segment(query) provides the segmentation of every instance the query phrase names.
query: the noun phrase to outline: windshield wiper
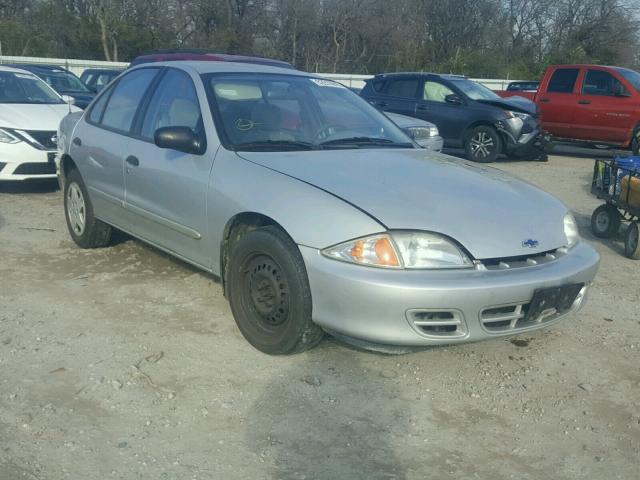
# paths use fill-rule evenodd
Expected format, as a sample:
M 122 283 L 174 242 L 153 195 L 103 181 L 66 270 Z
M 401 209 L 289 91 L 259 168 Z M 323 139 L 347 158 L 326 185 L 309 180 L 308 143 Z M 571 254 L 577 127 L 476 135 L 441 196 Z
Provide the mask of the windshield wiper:
M 318 147 L 313 143 L 300 141 L 278 140 L 265 140 L 261 141 L 249 142 L 236 145 L 234 150 L 247 151 L 270 151 L 293 150 L 314 150 Z
M 409 148 L 413 148 L 412 143 L 399 143 L 389 139 L 361 136 L 363 137 L 348 137 L 325 141 L 320 143 L 320 147 L 336 146 L 337 147 L 352 147 L 350 146 L 365 147 L 371 146 L 378 147 L 388 147 Z

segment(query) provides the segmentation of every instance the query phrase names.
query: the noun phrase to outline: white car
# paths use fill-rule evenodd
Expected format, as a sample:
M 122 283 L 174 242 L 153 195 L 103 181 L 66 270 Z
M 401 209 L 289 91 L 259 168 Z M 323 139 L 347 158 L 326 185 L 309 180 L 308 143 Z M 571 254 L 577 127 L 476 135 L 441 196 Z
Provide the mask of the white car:
M 55 158 L 56 150 L 56 133 L 61 120 L 71 111 L 79 111 L 76 107 L 71 106 L 47 84 L 34 75 L 26 71 L 14 68 L 0 66 L 0 181 L 56 178 Z

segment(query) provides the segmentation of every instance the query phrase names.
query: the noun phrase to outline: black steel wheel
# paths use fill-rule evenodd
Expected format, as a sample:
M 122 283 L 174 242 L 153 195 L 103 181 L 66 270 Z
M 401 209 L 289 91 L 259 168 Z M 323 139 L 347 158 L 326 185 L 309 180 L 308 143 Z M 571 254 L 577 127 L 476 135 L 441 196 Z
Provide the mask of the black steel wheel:
M 631 222 L 628 227 L 625 236 L 625 253 L 628 258 L 635 260 L 640 260 L 640 243 L 639 239 L 640 235 L 640 229 L 637 222 Z
M 321 341 L 324 332 L 311 320 L 312 304 L 311 293 L 304 262 L 297 246 L 283 231 L 276 227 L 268 226 L 249 231 L 233 246 L 227 270 L 228 295 L 233 315 L 240 330 L 249 343 L 262 352 L 275 355 L 297 353 L 313 347 Z
M 621 222 L 621 216 L 618 210 L 611 204 L 604 204 L 595 209 L 591 217 L 591 229 L 594 235 L 600 238 L 611 238 L 616 236 L 619 230 Z
M 502 141 L 498 133 L 494 128 L 487 126 L 478 126 L 469 131 L 466 137 L 464 146 L 468 160 L 484 163 L 493 162 L 502 151 Z

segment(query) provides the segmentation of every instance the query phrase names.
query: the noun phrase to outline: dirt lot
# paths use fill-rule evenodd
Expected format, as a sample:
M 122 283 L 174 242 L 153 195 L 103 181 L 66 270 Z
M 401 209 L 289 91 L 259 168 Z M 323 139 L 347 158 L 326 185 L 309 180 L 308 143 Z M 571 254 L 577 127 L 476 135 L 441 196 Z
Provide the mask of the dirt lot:
M 588 229 L 589 215 L 598 202 L 587 193 L 593 163 L 587 158 L 553 157 L 548 164 L 504 162 L 496 166 L 536 183 L 562 198 L 574 210 L 583 234 L 602 254 L 602 266 L 583 313 L 550 329 L 522 336 L 396 356 L 360 352 L 327 339 L 316 350 L 292 357 L 274 358 L 255 351 L 239 334 L 217 280 L 130 238 L 104 250 L 81 251 L 71 242 L 64 223 L 60 192 L 50 187 L 0 186 L 0 479 L 101 479 L 510 479 L 637 478 L 640 461 L 640 265 L 621 256 L 622 243 L 595 241 Z

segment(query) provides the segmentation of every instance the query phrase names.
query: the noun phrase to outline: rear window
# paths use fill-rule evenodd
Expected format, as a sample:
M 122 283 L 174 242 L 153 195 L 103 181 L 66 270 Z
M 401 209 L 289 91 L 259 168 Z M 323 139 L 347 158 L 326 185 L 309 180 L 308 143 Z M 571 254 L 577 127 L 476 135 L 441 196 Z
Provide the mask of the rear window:
M 399 79 L 395 80 L 393 79 L 388 81 L 385 89 L 385 93 L 392 96 L 405 97 L 415 98 L 417 94 L 418 87 L 420 82 L 418 79 Z
M 383 79 L 374 79 L 370 81 L 372 88 L 374 91 L 379 93 L 383 91 L 382 90 L 384 86 L 385 80 Z
M 579 69 L 557 69 L 553 74 L 550 80 L 547 90 L 548 93 L 572 93 L 579 73 Z

